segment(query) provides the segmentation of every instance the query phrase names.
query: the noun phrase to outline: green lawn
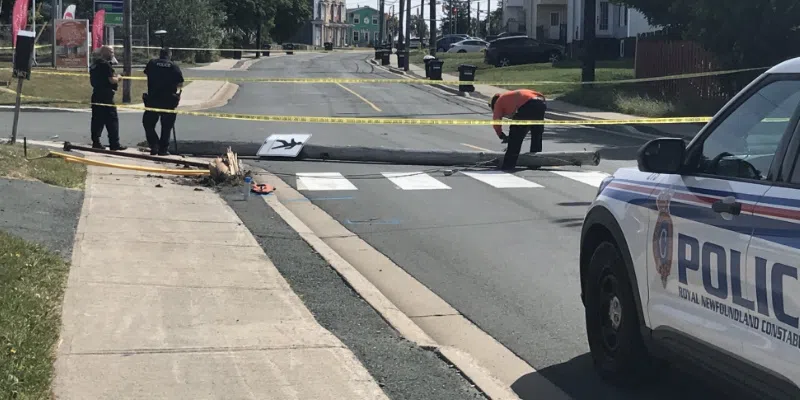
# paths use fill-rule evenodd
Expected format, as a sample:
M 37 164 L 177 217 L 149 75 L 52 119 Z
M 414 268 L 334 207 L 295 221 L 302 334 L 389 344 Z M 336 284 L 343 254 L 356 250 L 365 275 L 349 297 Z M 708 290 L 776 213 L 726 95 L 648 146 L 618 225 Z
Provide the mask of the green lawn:
M 54 349 L 59 337 L 61 322 L 61 307 L 69 269 L 68 264 L 61 258 L 38 245 L 32 244 L 0 231 L 0 317 L 0 393 L 3 399 L 51 399 L 51 384 L 53 377 Z
M 22 142 L 18 141 L 17 145 L 0 144 L 0 177 L 15 179 L 34 180 L 57 186 L 78 189 L 83 188 L 87 171 L 85 165 L 76 163 L 69 163 L 58 157 L 51 158 L 47 157 L 48 151 L 41 147 L 28 146 L 28 159 L 25 158 Z
M 574 104 L 610 111 L 646 117 L 655 117 L 684 115 L 692 110 L 683 110 L 674 103 L 656 99 L 639 93 L 643 84 L 605 84 L 590 88 L 579 84 L 581 77 L 580 61 L 564 61 L 554 64 L 546 63 L 521 65 L 499 68 L 483 63 L 483 53 L 447 54 L 440 53 L 437 57 L 444 61 L 442 72 L 457 75 L 458 66 L 462 64 L 470 64 L 478 67 L 475 78 L 476 82 L 528 82 L 532 84 L 516 85 L 496 85 L 507 89 L 528 88 L 536 90 L 551 98 L 555 98 Z M 626 80 L 634 78 L 632 60 L 601 61 L 596 64 L 596 81 Z M 424 65 L 423 58 L 426 53 L 416 52 L 411 55 L 411 62 L 420 66 Z M 559 84 L 536 83 L 542 81 L 564 82 Z

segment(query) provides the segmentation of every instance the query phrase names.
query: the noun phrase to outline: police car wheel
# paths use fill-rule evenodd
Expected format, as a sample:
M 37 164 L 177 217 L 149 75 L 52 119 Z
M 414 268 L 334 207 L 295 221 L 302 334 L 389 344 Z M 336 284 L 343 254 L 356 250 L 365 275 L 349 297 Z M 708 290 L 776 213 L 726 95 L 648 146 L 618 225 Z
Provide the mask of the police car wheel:
M 628 385 L 640 383 L 647 377 L 652 365 L 640 333 L 640 323 L 635 306 L 632 289 L 629 283 L 624 262 L 615 244 L 603 241 L 595 250 L 590 261 L 587 284 L 586 320 L 587 334 L 591 353 L 597 372 L 605 379 L 619 385 Z

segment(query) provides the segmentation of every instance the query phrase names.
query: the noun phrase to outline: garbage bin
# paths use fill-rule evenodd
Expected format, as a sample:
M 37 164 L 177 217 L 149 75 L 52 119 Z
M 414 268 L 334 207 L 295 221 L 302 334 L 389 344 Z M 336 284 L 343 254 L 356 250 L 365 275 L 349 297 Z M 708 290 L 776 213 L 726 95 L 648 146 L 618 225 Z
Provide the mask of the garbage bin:
M 380 46 L 376 46 L 374 49 L 375 53 L 374 55 L 374 59 L 377 61 L 381 59 L 381 53 L 382 47 Z
M 241 60 L 242 56 L 242 52 L 237 46 L 234 51 L 233 54 L 233 59 L 237 60 Z
M 262 47 L 266 50 L 264 51 L 263 52 L 264 56 L 269 57 L 270 55 L 271 44 L 267 44 Z
M 423 58 L 425 72 L 425 76 L 426 78 L 430 78 L 430 74 L 429 65 L 430 61 L 436 59 L 434 56 L 430 55 L 425 55 Z
M 381 51 L 381 65 L 386 66 L 390 65 L 390 60 L 391 50 L 384 49 L 382 50 Z
M 462 64 L 458 66 L 459 76 L 459 81 L 474 81 L 476 69 L 477 71 L 477 67 L 473 65 Z M 463 85 L 459 84 L 459 92 L 474 92 L 475 90 L 474 86 L 470 84 Z
M 400 69 L 404 68 L 406 64 L 407 60 L 407 54 L 405 51 L 399 50 L 397 52 L 397 64 Z
M 437 59 L 429 61 L 430 71 L 429 75 L 431 80 L 442 80 L 442 68 L 444 61 L 442 60 Z
M 293 54 L 294 46 L 292 43 L 287 43 L 282 45 L 283 49 L 286 50 L 286 54 L 288 55 L 292 55 Z
M 324 45 L 324 50 L 327 51 L 332 51 L 333 49 L 333 43 L 331 42 L 325 42 Z

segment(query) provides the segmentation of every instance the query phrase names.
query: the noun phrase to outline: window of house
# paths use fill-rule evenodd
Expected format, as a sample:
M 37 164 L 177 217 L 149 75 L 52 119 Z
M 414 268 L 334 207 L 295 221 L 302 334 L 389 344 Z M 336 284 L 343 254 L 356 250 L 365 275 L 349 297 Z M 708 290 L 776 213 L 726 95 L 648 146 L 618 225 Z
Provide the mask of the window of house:
M 378 18 L 377 16 L 373 16 L 372 19 L 372 24 L 377 25 L 378 25 Z
M 359 32 L 357 31 L 353 31 L 353 37 L 352 39 L 354 43 L 360 42 L 359 41 Z
M 559 26 L 560 24 L 560 13 L 556 12 L 551 12 L 550 15 L 550 26 Z
M 605 1 L 599 2 L 599 30 L 607 31 L 609 28 L 609 2 Z
M 359 15 L 355 15 L 355 13 L 352 17 L 353 22 L 354 24 L 358 24 L 360 23 L 359 20 Z

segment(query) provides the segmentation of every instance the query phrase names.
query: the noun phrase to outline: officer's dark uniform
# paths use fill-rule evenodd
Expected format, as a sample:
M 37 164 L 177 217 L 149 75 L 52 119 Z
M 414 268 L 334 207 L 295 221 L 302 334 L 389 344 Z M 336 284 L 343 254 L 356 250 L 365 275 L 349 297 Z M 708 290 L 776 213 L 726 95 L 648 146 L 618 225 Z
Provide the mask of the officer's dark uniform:
M 178 91 L 178 85 L 183 83 L 184 79 L 180 68 L 169 59 L 169 53 L 163 49 L 160 58 L 149 61 L 144 70 L 148 78 L 148 93 L 144 95 L 145 107 L 165 109 L 176 109 L 180 100 L 180 95 Z M 142 122 L 146 133 L 146 138 L 151 149 L 151 154 L 167 155 L 172 130 L 178 114 L 162 112 L 145 111 Z M 161 124 L 161 134 L 160 141 L 155 128 L 160 118 Z
M 112 107 L 97 105 L 91 105 L 92 113 L 90 130 L 93 144 L 92 148 L 103 148 L 100 138 L 104 128 L 107 130 L 108 137 L 111 150 L 125 150 L 120 144 L 119 129 L 119 121 L 116 107 Z M 114 97 L 115 93 L 118 88 L 118 84 L 112 84 L 109 79 L 115 77 L 115 72 L 110 62 L 98 57 L 90 67 L 90 81 L 93 88 L 93 92 L 91 98 L 91 103 L 114 104 Z

